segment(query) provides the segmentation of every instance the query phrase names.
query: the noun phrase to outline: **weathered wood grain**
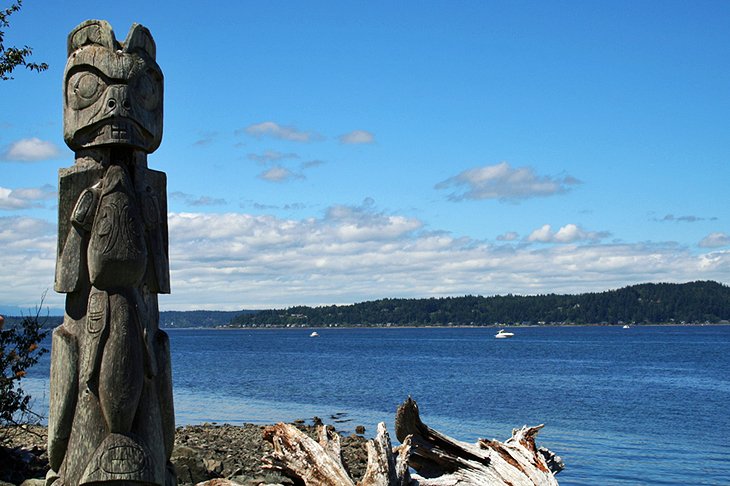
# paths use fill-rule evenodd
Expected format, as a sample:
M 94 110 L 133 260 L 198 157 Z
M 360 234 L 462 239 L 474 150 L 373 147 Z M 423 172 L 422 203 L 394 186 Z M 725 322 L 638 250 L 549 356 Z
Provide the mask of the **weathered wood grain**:
M 366 473 L 357 486 L 532 486 L 558 486 L 555 476 L 563 467 L 561 459 L 545 449 L 537 449 L 534 439 L 543 425 L 513 430 L 511 438 L 504 442 L 480 439 L 476 444 L 463 443 L 430 428 L 421 421 L 417 403 L 410 398 L 398 408 L 396 416 L 396 433 L 402 444 L 393 449 L 384 422 L 378 425 L 376 437 L 367 443 L 368 463 Z M 322 425 L 319 430 L 319 442 L 315 441 L 292 425 L 278 424 L 265 430 L 265 438 L 273 444 L 275 451 L 264 459 L 272 469 L 276 469 L 308 486 L 346 486 L 355 484 L 342 465 L 338 436 Z M 415 469 L 419 474 L 409 474 L 409 467 Z

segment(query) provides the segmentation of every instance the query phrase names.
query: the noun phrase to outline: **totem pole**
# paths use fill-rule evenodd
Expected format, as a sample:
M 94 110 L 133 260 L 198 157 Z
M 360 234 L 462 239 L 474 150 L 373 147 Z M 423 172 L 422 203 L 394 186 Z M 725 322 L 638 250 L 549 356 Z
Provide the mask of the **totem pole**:
M 169 460 L 175 438 L 169 343 L 167 335 L 158 328 L 159 316 L 157 294 L 170 292 L 167 231 L 166 174 L 147 168 L 147 155 L 157 149 L 162 139 L 163 95 L 163 75 L 156 61 L 155 43 L 147 28 L 134 23 L 123 43 L 118 42 L 107 21 L 89 20 L 74 28 L 67 40 L 68 58 L 64 74 L 64 140 L 75 153 L 75 165 L 59 171 L 59 231 L 55 291 L 66 294 L 64 322 L 53 332 L 48 437 L 49 470 L 46 485 L 64 486 L 107 483 L 171 486 L 176 484 L 174 470 Z

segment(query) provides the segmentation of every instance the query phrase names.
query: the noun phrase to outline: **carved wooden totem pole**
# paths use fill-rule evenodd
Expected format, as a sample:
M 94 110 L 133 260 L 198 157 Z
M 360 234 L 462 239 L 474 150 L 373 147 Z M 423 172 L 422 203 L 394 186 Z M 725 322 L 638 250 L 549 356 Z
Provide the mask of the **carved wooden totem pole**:
M 59 233 L 55 291 L 66 294 L 64 322 L 53 332 L 48 445 L 50 468 L 46 485 L 71 486 L 106 483 L 172 486 L 177 482 L 169 460 L 174 440 L 174 419 L 168 335 L 158 329 L 158 293 L 170 293 L 167 231 L 166 174 L 147 168 L 147 155 L 159 147 L 162 135 L 163 101 L 163 75 L 155 60 L 155 42 L 146 27 L 134 24 L 123 44 L 117 41 L 109 23 L 92 19 L 76 27 L 68 36 L 68 58 L 64 75 L 64 139 L 75 154 L 75 164 L 59 173 Z

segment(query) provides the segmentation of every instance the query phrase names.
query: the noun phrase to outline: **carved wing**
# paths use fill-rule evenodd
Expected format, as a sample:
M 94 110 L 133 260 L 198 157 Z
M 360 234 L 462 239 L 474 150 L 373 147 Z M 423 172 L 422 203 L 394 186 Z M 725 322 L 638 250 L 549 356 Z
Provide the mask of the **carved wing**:
M 78 347 L 75 337 L 62 325 L 53 332 L 50 380 L 50 396 L 48 426 L 48 452 L 50 465 L 53 470 L 58 471 L 63 461 L 71 431 L 75 410 L 78 391 Z
M 103 170 L 101 166 L 81 166 L 76 165 L 59 171 L 59 210 L 56 278 L 54 288 L 59 293 L 69 293 L 78 290 L 81 282 L 89 278 L 86 274 L 86 258 L 85 237 L 71 223 L 73 212 L 83 191 L 95 185 L 103 175 Z
M 149 191 L 143 198 L 142 202 L 145 222 L 148 233 L 148 253 L 150 257 L 151 270 L 150 275 L 152 279 L 150 287 L 156 293 L 170 293 L 169 259 L 168 252 L 167 202 L 166 197 L 166 173 L 148 169 L 146 174 Z

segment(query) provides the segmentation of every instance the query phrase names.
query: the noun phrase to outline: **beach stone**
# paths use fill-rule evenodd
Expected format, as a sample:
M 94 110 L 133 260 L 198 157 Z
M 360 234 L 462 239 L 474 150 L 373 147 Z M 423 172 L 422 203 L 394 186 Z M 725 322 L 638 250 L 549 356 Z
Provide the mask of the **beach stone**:
M 197 483 L 196 486 L 238 486 L 240 484 L 228 479 L 218 478 L 213 479 Z
M 366 428 L 364 426 L 360 425 L 357 425 L 355 429 L 355 433 L 358 434 L 362 435 L 363 434 L 366 432 Z
M 254 424 L 232 425 L 204 425 L 191 425 L 177 428 L 171 464 L 177 469 L 177 481 L 179 485 L 189 486 L 215 479 L 227 479 L 236 484 L 246 486 L 272 485 L 294 486 L 295 482 L 278 472 L 265 469 L 262 459 L 266 454 L 272 451 L 272 446 L 262 437 L 263 426 Z M 361 479 L 367 466 L 366 438 L 352 434 L 347 436 L 341 436 L 343 463 L 355 480 Z M 13 443 L 8 444 L 17 450 L 33 451 L 32 456 L 45 458 L 46 428 L 38 426 L 14 435 Z M 20 484 L 24 479 L 42 476 L 48 470 L 46 462 L 44 467 L 14 476 L 12 480 L 5 479 L 5 486 Z M 316 437 L 316 427 L 301 424 L 302 430 L 312 437 Z M 208 468 L 217 469 L 220 462 L 223 468 L 219 475 L 222 478 L 214 478 Z M 0 473 L 6 464 L 2 455 L 3 448 L 0 448 Z
M 174 447 L 173 453 L 171 457 L 171 461 L 177 472 L 177 478 L 178 484 L 189 485 L 209 480 L 208 472 L 199 451 L 190 447 L 182 446 Z
M 252 476 L 234 476 L 228 479 L 237 485 L 250 486 L 259 486 L 263 485 L 270 486 L 294 486 L 295 484 L 291 479 L 284 477 L 281 474 L 274 472 L 263 475 Z
M 359 479 L 363 477 L 367 468 L 368 459 L 367 450 L 367 439 L 359 435 L 351 434 L 350 436 L 341 436 L 341 452 L 343 463 L 350 475 L 354 479 Z
M 26 480 L 22 482 L 20 486 L 45 486 L 45 479 L 35 478 L 31 479 L 26 479 Z
M 222 461 L 216 459 L 208 458 L 203 460 L 204 465 L 209 475 L 218 476 L 223 472 L 223 465 Z

